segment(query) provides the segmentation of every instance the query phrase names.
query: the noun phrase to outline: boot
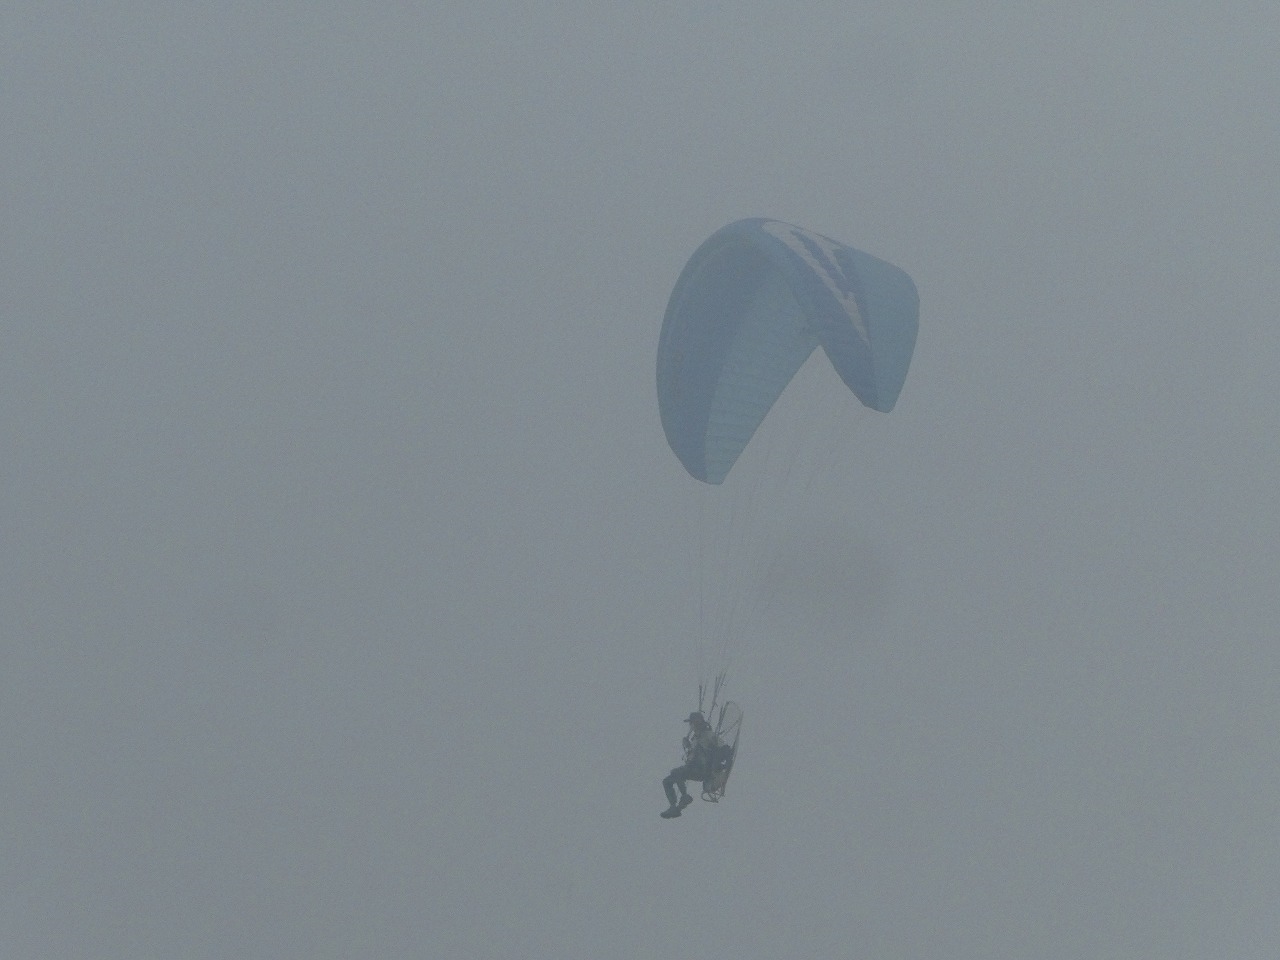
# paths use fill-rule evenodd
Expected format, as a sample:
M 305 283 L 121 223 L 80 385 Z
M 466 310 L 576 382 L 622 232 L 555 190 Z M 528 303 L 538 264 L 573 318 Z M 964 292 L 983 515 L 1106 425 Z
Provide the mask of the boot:
M 692 795 L 686 794 L 679 799 L 678 809 L 681 811 L 693 802 Z
M 674 805 L 660 813 L 660 817 L 667 819 L 674 818 L 681 816 L 681 806 Z

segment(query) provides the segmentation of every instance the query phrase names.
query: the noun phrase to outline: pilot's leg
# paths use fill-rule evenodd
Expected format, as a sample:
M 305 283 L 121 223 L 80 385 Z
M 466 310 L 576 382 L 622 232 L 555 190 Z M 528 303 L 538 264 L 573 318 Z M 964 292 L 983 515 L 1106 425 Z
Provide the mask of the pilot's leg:
M 671 771 L 671 773 L 663 780 L 662 784 L 669 803 L 674 808 L 677 804 L 677 799 L 675 785 L 680 771 L 680 767 Z M 682 793 L 685 791 L 684 781 L 680 781 L 680 789 Z

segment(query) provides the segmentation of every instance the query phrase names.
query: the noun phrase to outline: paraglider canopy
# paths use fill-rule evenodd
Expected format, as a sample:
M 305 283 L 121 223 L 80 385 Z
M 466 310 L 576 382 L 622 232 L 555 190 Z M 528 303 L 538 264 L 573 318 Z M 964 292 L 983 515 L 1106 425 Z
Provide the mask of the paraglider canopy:
M 891 411 L 901 390 L 914 347 L 918 323 L 918 296 L 910 276 L 894 265 L 798 226 L 774 220 L 755 218 L 737 221 L 718 230 L 696 250 L 682 271 L 670 297 L 659 340 L 657 372 L 659 411 L 669 446 L 695 479 L 721 484 L 781 392 L 819 344 L 843 381 L 864 405 L 881 412 Z

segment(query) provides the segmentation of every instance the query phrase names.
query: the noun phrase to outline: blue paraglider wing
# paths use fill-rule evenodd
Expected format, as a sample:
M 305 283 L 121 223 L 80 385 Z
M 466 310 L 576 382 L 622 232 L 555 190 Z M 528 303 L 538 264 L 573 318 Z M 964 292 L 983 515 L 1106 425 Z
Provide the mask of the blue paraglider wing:
M 707 483 L 721 483 L 784 388 L 816 347 L 821 346 L 843 381 L 867 407 L 883 412 L 891 410 L 902 387 L 914 347 L 918 323 L 918 296 L 909 275 L 891 264 L 794 225 L 768 219 L 746 219 L 724 226 L 698 248 L 685 266 L 670 297 L 659 342 L 657 368 L 659 411 L 669 444 L 690 475 Z

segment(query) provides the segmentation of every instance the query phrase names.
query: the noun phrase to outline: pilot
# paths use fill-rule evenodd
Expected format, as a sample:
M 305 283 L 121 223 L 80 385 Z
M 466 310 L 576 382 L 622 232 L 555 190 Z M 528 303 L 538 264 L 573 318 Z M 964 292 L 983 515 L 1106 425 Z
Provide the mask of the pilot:
M 694 711 L 686 720 L 691 729 L 683 739 L 684 763 L 671 771 L 662 783 L 665 793 L 670 805 L 668 809 L 661 812 L 660 816 L 668 819 L 680 816 L 684 808 L 693 801 L 685 786 L 688 780 L 702 781 L 710 774 L 715 750 L 720 742 L 701 712 Z

